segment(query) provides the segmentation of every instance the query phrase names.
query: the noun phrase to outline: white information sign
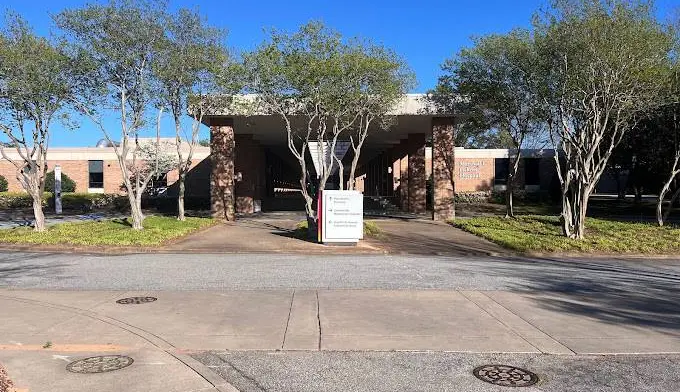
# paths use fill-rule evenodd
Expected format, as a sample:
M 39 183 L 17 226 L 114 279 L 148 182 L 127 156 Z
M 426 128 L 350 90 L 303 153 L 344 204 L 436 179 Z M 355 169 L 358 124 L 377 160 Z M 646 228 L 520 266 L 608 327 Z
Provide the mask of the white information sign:
M 322 194 L 322 243 L 355 243 L 363 238 L 363 194 L 357 191 L 324 190 Z

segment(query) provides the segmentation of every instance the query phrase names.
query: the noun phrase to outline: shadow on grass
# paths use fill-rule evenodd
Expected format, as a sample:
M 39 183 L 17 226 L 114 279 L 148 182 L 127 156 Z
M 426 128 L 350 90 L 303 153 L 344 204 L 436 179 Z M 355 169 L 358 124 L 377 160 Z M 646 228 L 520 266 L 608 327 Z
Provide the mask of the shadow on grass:
M 131 228 L 132 226 L 132 222 L 131 224 L 130 218 L 116 218 L 118 219 L 113 219 L 110 221 L 111 223 L 127 227 L 127 228 Z

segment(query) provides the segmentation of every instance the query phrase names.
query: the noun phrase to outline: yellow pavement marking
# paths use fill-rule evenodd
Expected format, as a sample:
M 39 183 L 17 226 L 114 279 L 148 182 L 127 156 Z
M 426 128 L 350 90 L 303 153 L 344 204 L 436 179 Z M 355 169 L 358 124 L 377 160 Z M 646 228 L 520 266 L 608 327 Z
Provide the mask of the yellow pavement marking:
M 35 351 L 58 352 L 112 352 L 125 350 L 128 347 L 110 344 L 54 344 L 47 348 L 41 345 L 18 345 L 0 344 L 0 351 Z

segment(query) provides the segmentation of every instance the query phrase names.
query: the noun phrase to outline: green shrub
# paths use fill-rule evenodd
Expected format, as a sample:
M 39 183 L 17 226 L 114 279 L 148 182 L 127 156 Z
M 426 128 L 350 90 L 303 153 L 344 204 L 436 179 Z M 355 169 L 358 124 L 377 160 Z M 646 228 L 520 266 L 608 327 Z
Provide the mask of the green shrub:
M 33 200 L 31 196 L 27 193 L 23 192 L 0 192 L 0 209 L 11 209 L 32 208 L 33 204 Z M 48 206 L 48 201 L 52 196 L 50 192 L 46 192 L 43 196 L 42 201 L 43 207 Z
M 76 192 L 76 184 L 69 176 L 62 172 L 61 179 L 61 192 L 65 193 Z M 54 192 L 55 182 L 55 176 L 54 171 L 51 171 L 46 174 L 45 181 L 45 191 L 50 192 Z
M 489 201 L 491 195 L 491 191 L 476 191 L 474 192 L 460 192 L 455 194 L 455 202 L 457 203 L 474 204 L 478 204 L 485 203 Z
M 7 192 L 8 190 L 8 182 L 6 178 L 4 176 L 0 175 L 0 192 Z
M 62 195 L 62 208 L 65 210 L 74 210 L 87 212 L 97 210 L 108 209 L 120 211 L 124 211 L 128 205 L 128 201 L 127 197 L 114 194 L 98 194 L 76 193 L 66 193 Z M 53 205 L 53 199 L 50 204 Z

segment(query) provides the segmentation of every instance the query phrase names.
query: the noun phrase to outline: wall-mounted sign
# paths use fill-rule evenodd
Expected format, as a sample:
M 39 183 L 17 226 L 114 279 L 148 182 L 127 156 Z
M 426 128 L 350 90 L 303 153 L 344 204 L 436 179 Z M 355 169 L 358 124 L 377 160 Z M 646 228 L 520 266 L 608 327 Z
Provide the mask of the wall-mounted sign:
M 363 238 L 363 193 L 356 191 L 324 190 L 322 193 L 320 210 L 322 213 L 319 220 L 321 223 L 321 239 L 323 243 L 355 243 Z
M 459 169 L 459 178 L 464 179 L 477 179 L 481 178 L 481 169 L 484 165 L 484 161 L 465 161 L 458 163 Z

